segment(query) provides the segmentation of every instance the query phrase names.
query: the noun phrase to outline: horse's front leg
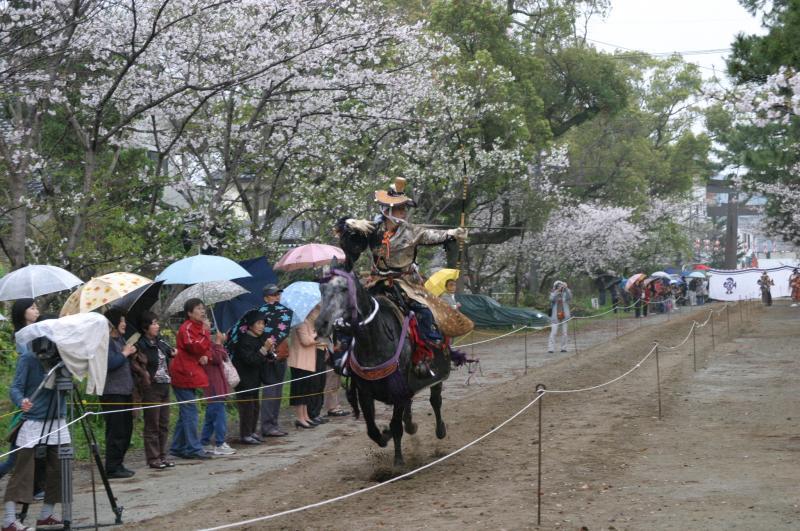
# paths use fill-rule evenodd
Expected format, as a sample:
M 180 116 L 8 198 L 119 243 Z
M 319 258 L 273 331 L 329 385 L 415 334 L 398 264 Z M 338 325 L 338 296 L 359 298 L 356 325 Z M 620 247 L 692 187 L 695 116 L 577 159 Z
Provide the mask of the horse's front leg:
M 401 442 L 403 434 L 403 419 L 405 407 L 403 404 L 393 406 L 393 415 L 390 424 L 390 429 L 394 444 L 395 455 L 394 458 L 394 466 L 400 466 L 404 465 L 404 460 L 402 454 Z
M 371 394 L 359 388 L 358 398 L 366 425 L 368 436 L 381 447 L 386 447 L 388 442 L 389 437 L 380 431 L 375 422 L 375 411 L 374 400 Z
M 412 402 L 410 399 L 405 405 L 403 413 L 403 421 L 406 433 L 410 435 L 414 435 L 417 431 L 417 424 L 413 421 L 412 416 Z
M 430 387 L 430 403 L 434 411 L 436 423 L 436 435 L 438 439 L 442 439 L 446 437 L 446 426 L 441 415 L 442 395 L 443 383 L 441 382 Z

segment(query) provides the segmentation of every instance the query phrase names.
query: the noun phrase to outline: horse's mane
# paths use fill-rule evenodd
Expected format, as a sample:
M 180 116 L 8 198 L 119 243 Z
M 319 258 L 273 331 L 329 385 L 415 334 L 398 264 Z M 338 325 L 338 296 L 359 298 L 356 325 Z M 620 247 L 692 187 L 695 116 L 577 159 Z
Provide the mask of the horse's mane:
M 371 224 L 365 220 L 355 220 L 347 216 L 341 218 L 336 222 L 334 227 L 336 232 L 339 236 L 339 244 L 345 254 L 346 259 L 343 269 L 349 272 L 353 270 L 354 265 L 362 253 L 368 248 L 376 243 L 377 232 Z

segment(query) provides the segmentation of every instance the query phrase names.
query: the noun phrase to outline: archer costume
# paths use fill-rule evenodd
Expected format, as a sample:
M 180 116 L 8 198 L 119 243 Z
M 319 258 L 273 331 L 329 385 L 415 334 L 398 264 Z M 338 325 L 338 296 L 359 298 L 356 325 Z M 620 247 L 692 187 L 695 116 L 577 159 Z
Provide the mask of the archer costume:
M 416 322 L 415 352 L 414 360 L 418 367 L 427 364 L 433 357 L 432 350 L 438 348 L 446 336 L 462 335 L 470 331 L 474 325 L 470 320 L 425 289 L 416 262 L 417 248 L 421 245 L 439 245 L 451 240 L 466 238 L 466 228 L 442 230 L 424 228 L 392 215 L 393 209 L 417 206 L 415 202 L 405 194 L 405 179 L 398 177 L 388 191 L 380 190 L 375 192 L 375 201 L 379 204 L 381 212 L 372 222 L 343 218 L 337 223 L 336 230 L 340 237 L 340 244 L 346 255 L 346 267 L 351 270 L 362 251 L 370 250 L 372 261 L 371 274 L 364 284 L 372 293 L 386 296 L 396 304 L 404 315 L 413 310 Z

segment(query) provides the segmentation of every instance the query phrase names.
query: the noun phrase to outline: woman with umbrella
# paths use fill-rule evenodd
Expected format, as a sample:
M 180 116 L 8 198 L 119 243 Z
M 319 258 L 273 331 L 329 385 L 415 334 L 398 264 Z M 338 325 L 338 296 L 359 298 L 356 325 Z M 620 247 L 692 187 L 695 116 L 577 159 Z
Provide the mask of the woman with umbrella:
M 317 338 L 313 323 L 319 313 L 319 309 L 314 309 L 308 315 L 304 321 L 292 329 L 289 336 L 289 351 L 288 364 L 291 370 L 290 397 L 290 405 L 295 408 L 295 428 L 309 429 L 318 425 L 309 416 L 308 409 L 313 393 L 317 391 L 313 375 L 316 370 L 316 352 Z
M 198 298 L 187 300 L 183 307 L 186 319 L 179 329 L 176 338 L 176 347 L 177 353 L 171 365 L 171 377 L 174 393 L 179 403 L 179 417 L 175 427 L 170 453 L 174 456 L 189 459 L 210 459 L 212 454 L 204 450 L 198 436 L 198 413 L 196 404 L 192 400 L 196 399 L 196 389 L 208 387 L 208 377 L 202 367 L 208 363 L 211 356 L 211 339 L 209 331 L 204 326 L 206 311 L 204 303 Z
M 232 345 L 233 363 L 240 376 L 240 384 L 236 387 L 237 395 L 237 406 L 240 418 L 240 440 L 241 444 L 257 445 L 261 443 L 257 428 L 259 412 L 259 389 L 261 385 L 261 370 L 270 358 L 274 359 L 275 355 L 273 351 L 274 341 L 264 333 L 267 317 L 264 313 L 258 310 L 251 310 L 242 318 L 243 324 Z
M 158 407 L 151 407 L 143 410 L 144 426 L 143 438 L 146 460 L 150 468 L 161 469 L 176 466 L 166 458 L 169 429 L 169 421 L 170 413 L 169 402 L 171 378 L 169 371 L 169 364 L 175 353 L 174 349 L 164 341 L 160 334 L 160 325 L 157 314 L 146 310 L 139 316 L 137 325 L 142 334 L 136 344 L 139 356 L 143 358 L 145 373 L 138 373 L 138 384 L 143 402 L 147 404 L 166 404 Z

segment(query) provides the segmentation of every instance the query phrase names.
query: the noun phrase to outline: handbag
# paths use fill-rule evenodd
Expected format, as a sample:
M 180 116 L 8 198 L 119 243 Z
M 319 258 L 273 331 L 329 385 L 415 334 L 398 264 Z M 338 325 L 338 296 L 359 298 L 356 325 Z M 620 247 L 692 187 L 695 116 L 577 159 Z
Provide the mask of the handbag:
M 565 312 L 563 311 L 558 311 L 557 314 L 557 318 L 560 322 L 561 321 L 565 318 Z
M 239 385 L 240 381 L 240 377 L 235 367 L 232 362 L 228 359 L 224 359 L 222 363 L 223 369 L 224 374 L 226 381 L 231 389 L 232 389 Z

